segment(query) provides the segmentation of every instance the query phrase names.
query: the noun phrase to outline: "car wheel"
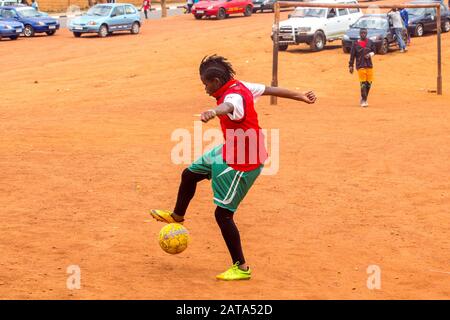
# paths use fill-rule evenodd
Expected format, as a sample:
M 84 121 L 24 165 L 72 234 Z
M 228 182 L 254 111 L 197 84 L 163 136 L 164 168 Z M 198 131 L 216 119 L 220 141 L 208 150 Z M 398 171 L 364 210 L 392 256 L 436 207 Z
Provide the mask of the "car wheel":
M 78 32 L 73 32 L 73 35 L 76 37 L 81 37 L 82 33 Z
M 279 44 L 278 47 L 279 51 L 286 51 L 288 48 L 288 44 Z
M 252 8 L 251 6 L 247 6 L 245 9 L 244 14 L 244 16 L 251 16 L 252 14 Z
M 131 33 L 134 34 L 138 34 L 140 30 L 140 26 L 138 22 L 134 22 L 131 28 Z
M 195 19 L 199 20 L 202 19 L 203 16 L 198 14 L 196 14 L 194 15 Z
M 387 39 L 384 39 L 377 53 L 381 55 L 387 54 L 389 50 L 389 44 Z
M 12 40 L 17 40 L 18 38 L 18 36 L 16 35 L 14 36 L 13 36 L 8 37 Z M 0 39 L 1 41 L 1 36 Z
M 34 28 L 30 25 L 26 25 L 24 28 L 24 29 L 23 33 L 25 37 L 33 37 L 35 34 Z
M 319 51 L 323 49 L 324 48 L 326 39 L 324 33 L 320 31 L 318 31 L 314 34 L 313 38 L 312 43 L 311 41 L 310 47 L 312 51 Z
M 217 15 L 217 19 L 220 20 L 225 19 L 226 17 L 226 12 L 224 8 L 220 8 L 218 11 Z
M 105 25 L 101 25 L 98 32 L 98 36 L 103 38 L 107 36 L 108 36 L 109 32 L 108 31 L 108 27 Z
M 450 31 L 450 20 L 447 20 L 444 22 L 444 26 L 442 30 L 446 33 Z
M 348 54 L 349 52 L 350 54 L 351 49 L 347 47 L 343 46 L 342 48 L 344 53 Z
M 50 36 L 54 35 L 56 31 L 54 30 L 50 31 L 48 31 L 45 33 L 49 36 Z
M 415 29 L 414 31 L 414 35 L 417 37 L 422 37 L 424 34 L 424 29 L 422 24 L 418 24 Z

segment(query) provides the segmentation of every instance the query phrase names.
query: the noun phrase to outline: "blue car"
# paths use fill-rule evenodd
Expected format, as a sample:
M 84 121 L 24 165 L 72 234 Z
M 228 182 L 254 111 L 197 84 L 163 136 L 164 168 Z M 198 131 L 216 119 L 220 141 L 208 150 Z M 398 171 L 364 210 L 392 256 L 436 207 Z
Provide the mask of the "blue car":
M 33 37 L 37 33 L 45 33 L 50 36 L 55 34 L 55 33 L 60 27 L 58 20 L 50 17 L 47 14 L 36 11 L 35 9 L 27 6 L 4 6 L 0 8 L 0 17 L 5 20 L 12 21 L 16 21 L 21 23 L 24 25 L 23 34 L 26 37 Z
M 141 20 L 139 12 L 132 4 L 120 3 L 110 3 L 108 4 L 99 4 L 94 6 L 84 15 L 72 20 L 69 25 L 69 30 L 73 33 L 75 37 L 79 37 L 84 33 L 97 33 L 99 37 L 105 37 L 117 31 L 129 31 L 133 34 L 138 34 L 140 30 Z
M 11 21 L 0 19 L 0 41 L 3 37 L 7 37 L 12 40 L 16 40 L 22 32 L 24 27 L 25 26 L 21 23 L 16 21 Z

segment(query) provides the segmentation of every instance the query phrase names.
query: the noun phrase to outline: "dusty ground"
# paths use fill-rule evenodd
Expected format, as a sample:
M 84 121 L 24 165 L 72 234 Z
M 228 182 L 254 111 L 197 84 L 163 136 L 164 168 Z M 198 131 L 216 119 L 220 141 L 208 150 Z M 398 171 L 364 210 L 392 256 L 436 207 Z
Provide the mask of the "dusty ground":
M 271 14 L 258 14 L 248 18 L 234 18 L 221 21 L 195 21 L 191 15 L 147 23 L 139 36 L 120 35 L 102 39 L 87 37 L 76 39 L 64 29 L 51 38 L 47 36 L 0 42 L 2 91 L 0 103 L 0 220 L 0 298 L 147 299 L 384 299 L 450 298 L 450 223 L 448 217 L 450 206 L 450 84 L 450 34 L 443 35 L 444 96 L 426 92 L 436 86 L 435 34 L 414 40 L 407 55 L 396 52 L 374 58 L 376 77 L 368 110 L 358 107 L 358 81 L 346 71 L 348 58 L 337 45 L 318 53 L 310 53 L 304 45 L 280 54 L 280 86 L 315 90 L 319 98 L 316 105 L 310 106 L 285 100 L 272 107 L 266 97 L 257 104 L 263 128 L 280 129 L 280 167 L 277 176 L 261 176 L 236 214 L 246 255 L 255 275 L 249 283 L 218 283 L 213 277 L 230 264 L 227 251 L 214 220 L 210 186 L 206 182 L 201 185 L 189 211 L 187 226 L 193 242 L 185 253 L 171 257 L 160 250 L 156 240 L 161 225 L 149 220 L 148 208 L 173 208 L 182 166 L 172 164 L 170 157 L 172 147 L 171 134 L 177 127 L 193 130 L 193 115 L 215 104 L 205 93 L 198 77 L 198 63 L 205 54 L 218 53 L 229 57 L 242 80 L 271 83 Z M 67 266 L 80 265 L 82 290 L 66 289 Z M 381 290 L 368 290 L 366 268 L 373 263 L 381 268 Z M 219 127 L 214 121 L 203 128 Z

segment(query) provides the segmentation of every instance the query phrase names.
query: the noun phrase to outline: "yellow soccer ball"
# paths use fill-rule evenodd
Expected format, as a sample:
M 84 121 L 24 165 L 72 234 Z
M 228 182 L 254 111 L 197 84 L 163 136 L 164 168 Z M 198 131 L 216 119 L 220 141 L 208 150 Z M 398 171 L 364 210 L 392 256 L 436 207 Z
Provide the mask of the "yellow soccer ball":
M 182 225 L 178 223 L 171 223 L 166 225 L 160 230 L 159 237 L 159 243 L 161 248 L 166 252 L 170 254 L 177 254 L 183 252 L 187 248 L 189 241 L 189 233 L 187 229 Z

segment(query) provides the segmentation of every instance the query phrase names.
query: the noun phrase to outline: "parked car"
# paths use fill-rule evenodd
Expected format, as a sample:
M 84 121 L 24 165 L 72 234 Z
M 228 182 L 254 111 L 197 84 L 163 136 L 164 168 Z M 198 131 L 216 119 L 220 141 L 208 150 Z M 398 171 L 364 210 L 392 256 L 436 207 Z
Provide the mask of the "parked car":
M 196 19 L 200 19 L 203 17 L 209 17 L 214 16 L 220 20 L 226 18 L 231 14 L 244 14 L 244 16 L 250 16 L 253 11 L 253 5 L 252 0 L 205 0 L 197 2 L 192 8 L 192 13 Z
M 407 10 L 409 19 L 408 24 L 408 30 L 409 34 L 419 37 L 423 36 L 427 32 L 431 32 L 436 30 L 436 8 L 409 8 L 405 10 Z M 441 3 L 441 28 L 443 32 L 450 32 L 450 13 L 449 8 Z M 414 1 L 410 3 L 412 4 L 439 3 L 432 1 Z
M 12 40 L 16 40 L 22 32 L 24 27 L 25 26 L 21 23 L 16 21 L 12 21 L 0 19 L 0 40 L 4 37 L 10 38 Z
M 358 40 L 361 27 L 362 28 L 366 28 L 368 32 L 367 37 L 375 44 L 378 54 L 387 54 L 390 46 L 397 45 L 397 41 L 396 36 L 389 18 L 386 14 L 368 14 L 363 16 L 354 23 L 343 37 L 342 44 L 343 50 L 346 54 L 350 52 L 353 42 Z M 403 32 L 403 38 L 406 44 L 407 37 L 406 29 Z
M 79 37 L 84 33 L 97 33 L 99 37 L 105 37 L 117 31 L 129 31 L 133 34 L 138 34 L 141 26 L 141 18 L 139 12 L 132 4 L 120 3 L 110 3 L 106 4 L 99 4 L 92 7 L 83 15 L 72 20 L 69 25 L 69 29 L 75 37 Z
M 286 51 L 289 45 L 296 45 L 303 43 L 310 45 L 311 50 L 318 51 L 324 48 L 327 41 L 329 42 L 342 39 L 351 24 L 355 22 L 363 15 L 360 9 L 346 9 L 324 8 L 307 8 L 297 7 L 292 14 L 290 14 L 288 20 L 281 21 L 279 25 L 279 50 Z M 315 0 L 311 2 L 340 4 L 357 4 L 357 0 L 342 0 L 338 1 L 330 0 Z
M 35 9 L 27 6 L 8 6 L 0 7 L 0 17 L 6 20 L 11 21 L 16 21 L 21 23 L 24 25 L 23 34 L 26 37 L 33 37 L 37 33 L 45 33 L 50 36 L 55 34 L 55 33 L 60 27 L 58 20 L 50 17 L 47 14 L 36 11 Z
M 259 11 L 262 12 L 265 10 L 269 10 L 273 12 L 274 10 L 274 4 L 276 0 L 253 0 L 253 13 L 255 13 Z
M 274 5 L 277 0 L 253 0 L 253 13 L 255 13 L 259 11 L 262 12 L 265 10 L 269 10 L 273 12 L 274 12 Z M 305 0 L 290 0 L 288 1 L 298 2 L 302 2 Z
M 0 0 L 0 6 L 14 6 L 19 5 L 22 3 L 18 0 Z

